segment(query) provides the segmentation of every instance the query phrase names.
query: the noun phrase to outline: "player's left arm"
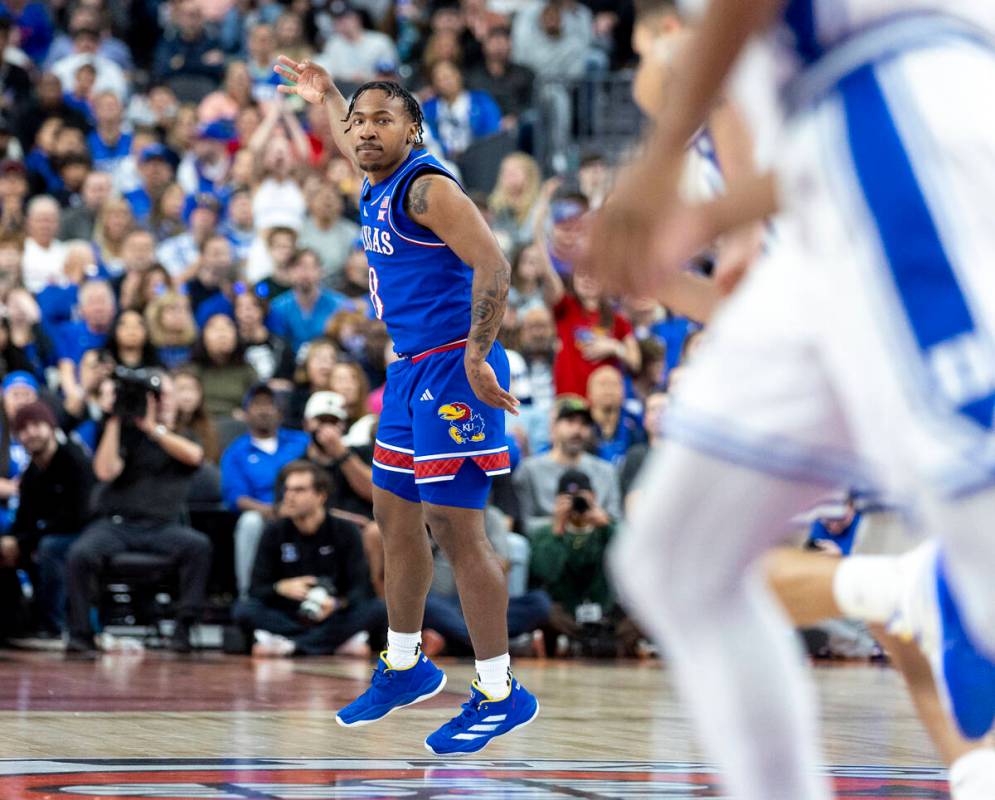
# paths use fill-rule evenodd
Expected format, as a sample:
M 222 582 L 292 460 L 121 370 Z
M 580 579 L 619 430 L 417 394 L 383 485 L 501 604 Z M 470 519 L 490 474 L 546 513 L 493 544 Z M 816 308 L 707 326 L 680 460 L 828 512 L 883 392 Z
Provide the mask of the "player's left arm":
M 426 174 L 416 178 L 412 183 L 405 198 L 405 210 L 414 221 L 431 230 L 463 261 L 473 269 L 471 326 L 465 353 L 465 363 L 468 379 L 477 397 L 490 406 L 503 409 L 517 415 L 518 400 L 501 387 L 493 370 L 485 360 L 497 337 L 505 312 L 511 276 L 511 268 L 486 222 L 472 201 L 453 180 L 438 174 Z

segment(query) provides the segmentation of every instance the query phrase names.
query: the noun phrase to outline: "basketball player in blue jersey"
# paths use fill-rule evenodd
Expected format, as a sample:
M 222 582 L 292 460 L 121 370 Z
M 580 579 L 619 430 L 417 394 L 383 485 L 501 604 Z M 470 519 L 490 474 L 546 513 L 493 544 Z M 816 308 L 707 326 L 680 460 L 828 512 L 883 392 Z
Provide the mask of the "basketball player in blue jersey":
M 422 114 L 416 99 L 395 82 L 371 82 L 358 88 L 348 104 L 326 71 L 314 64 L 281 57 L 275 71 L 290 82 L 279 90 L 326 107 L 336 144 L 365 174 L 361 198 L 362 234 L 369 263 L 370 297 L 377 317 L 385 322 L 400 358 L 389 369 L 374 456 L 374 513 L 384 541 L 385 591 L 389 617 L 388 648 L 380 657 L 370 688 L 338 713 L 336 722 L 345 727 L 363 726 L 440 693 L 447 676 L 419 650 L 424 604 L 432 578 L 432 553 L 425 525 L 451 562 L 475 652 L 477 674 L 462 712 L 426 739 L 426 748 L 438 755 L 478 752 L 494 738 L 531 722 L 539 712 L 538 702 L 511 673 L 507 639 L 507 592 L 504 575 L 484 533 L 484 512 L 492 476 L 511 471 L 503 415 L 516 412 L 517 401 L 508 391 L 510 366 L 497 338 L 509 287 L 510 267 L 482 216 L 451 174 L 422 147 Z
M 754 562 L 780 538 L 785 521 L 834 486 L 872 484 L 910 505 L 935 543 L 900 559 L 856 557 L 834 567 L 833 598 L 836 609 L 917 639 L 930 660 L 946 706 L 968 739 L 985 735 L 995 715 L 995 539 L 989 530 L 994 516 L 995 278 L 980 256 L 995 244 L 989 209 L 995 190 L 995 113 L 979 102 L 995 78 L 995 6 L 985 0 L 711 0 L 673 82 L 647 154 L 620 185 L 592 237 L 591 263 L 617 287 L 641 291 L 648 277 L 632 258 L 668 232 L 685 143 L 701 123 L 749 39 L 773 53 L 770 89 L 781 97 L 786 119 L 775 181 L 759 181 L 743 208 L 783 209 L 785 246 L 753 271 L 715 317 L 709 339 L 685 373 L 666 426 L 670 440 L 650 466 L 643 501 L 612 557 L 613 568 L 627 602 L 655 635 L 665 641 L 679 687 L 689 703 L 705 744 L 725 769 L 730 795 L 749 800 L 822 800 L 831 794 L 818 774 L 813 701 L 780 615 L 760 581 Z

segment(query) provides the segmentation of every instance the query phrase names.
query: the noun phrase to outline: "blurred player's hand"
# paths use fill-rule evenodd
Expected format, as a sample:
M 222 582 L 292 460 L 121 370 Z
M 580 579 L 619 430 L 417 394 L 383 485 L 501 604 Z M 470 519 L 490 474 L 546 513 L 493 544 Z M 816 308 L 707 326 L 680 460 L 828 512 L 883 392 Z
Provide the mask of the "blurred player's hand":
M 468 381 L 477 398 L 491 407 L 502 409 L 516 416 L 520 413 L 516 409 L 520 402 L 509 392 L 502 388 L 491 366 L 486 361 L 480 362 L 474 362 L 467 360 L 465 364 Z
M 282 84 L 277 87 L 277 91 L 283 94 L 297 95 L 307 102 L 319 105 L 323 103 L 327 92 L 333 88 L 333 82 L 331 77 L 325 69 L 308 60 L 297 62 L 284 55 L 280 55 L 274 68 L 275 72 L 283 78 L 290 81 L 290 85 Z

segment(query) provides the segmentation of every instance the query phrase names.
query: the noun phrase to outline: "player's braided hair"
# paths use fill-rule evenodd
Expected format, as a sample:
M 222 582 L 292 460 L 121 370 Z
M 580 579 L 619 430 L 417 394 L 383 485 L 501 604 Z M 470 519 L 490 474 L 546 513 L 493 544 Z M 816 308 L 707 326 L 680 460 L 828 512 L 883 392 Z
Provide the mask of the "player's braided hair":
M 388 98 L 399 98 L 403 101 L 405 110 L 416 126 L 416 136 L 414 144 L 419 145 L 423 144 L 423 125 L 424 119 L 421 107 L 417 99 L 407 90 L 395 81 L 371 81 L 361 85 L 353 94 L 349 104 L 346 118 L 342 121 L 347 124 L 351 117 L 356 103 L 360 96 L 369 91 L 378 90 L 384 92 Z

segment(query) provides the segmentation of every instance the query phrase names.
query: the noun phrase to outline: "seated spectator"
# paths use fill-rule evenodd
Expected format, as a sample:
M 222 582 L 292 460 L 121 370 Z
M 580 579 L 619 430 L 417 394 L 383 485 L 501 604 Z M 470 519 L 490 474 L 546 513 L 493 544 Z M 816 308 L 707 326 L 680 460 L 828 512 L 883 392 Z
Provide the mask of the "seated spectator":
M 6 316 L 0 316 L 0 373 L 5 375 L 12 372 L 26 372 L 34 376 L 34 365 L 24 350 L 12 342 L 10 322 Z
M 509 130 L 517 127 L 521 118 L 532 106 L 535 74 L 532 70 L 511 60 L 511 30 L 503 25 L 495 25 L 490 27 L 482 42 L 484 59 L 482 64 L 467 75 L 467 86 L 471 89 L 485 92 L 493 97 L 502 113 L 501 129 Z
M 180 0 L 173 7 L 173 23 L 175 27 L 160 40 L 156 49 L 151 75 L 155 81 L 170 84 L 178 78 L 196 78 L 201 80 L 202 91 L 191 93 L 198 101 L 220 82 L 224 63 L 224 54 L 218 41 L 207 32 L 199 3 L 194 0 Z
M 2 15 L 10 20 L 13 27 L 19 30 L 19 47 L 36 64 L 43 63 L 54 39 L 54 29 L 53 22 L 46 4 L 39 2 L 7 2 L 2 4 Z
M 518 350 L 525 363 L 525 372 L 529 385 L 532 401 L 530 405 L 522 407 L 518 421 L 511 421 L 510 430 L 522 432 L 532 452 L 541 452 L 548 448 L 550 441 L 550 420 L 554 402 L 555 392 L 552 369 L 558 345 L 554 321 L 551 312 L 544 306 L 536 306 L 522 313 L 520 323 Z
M 65 256 L 65 245 L 56 238 L 60 225 L 60 210 L 57 202 L 50 196 L 42 195 L 35 197 L 29 202 L 25 219 L 25 230 L 26 234 L 22 264 L 22 278 L 27 289 L 34 293 L 40 292 L 49 283 L 58 282 L 64 277 L 63 268 Z
M 259 379 L 252 367 L 245 362 L 244 349 L 238 338 L 234 321 L 225 314 L 215 314 L 208 319 L 194 348 L 191 359 L 203 384 L 206 405 L 209 412 L 214 418 L 229 416 L 239 407 L 247 391 Z
M 632 386 L 639 403 L 666 384 L 666 376 L 667 355 L 666 347 L 662 341 L 654 337 L 639 339 L 641 367 L 638 373 L 633 377 Z
M 79 291 L 78 321 L 64 323 L 55 331 L 56 347 L 61 388 L 65 395 L 78 395 L 77 367 L 82 356 L 88 350 L 105 347 L 115 315 L 115 302 L 112 289 L 106 281 L 91 280 L 84 282 Z
M 219 121 L 230 121 L 235 120 L 240 111 L 248 107 L 253 103 L 252 93 L 253 83 L 247 64 L 243 61 L 235 60 L 229 62 L 225 70 L 223 82 L 220 88 L 207 94 L 200 102 L 197 108 L 197 118 L 200 124 L 205 125 Z
M 530 310 L 537 308 L 546 309 L 547 283 L 548 275 L 539 245 L 530 242 L 518 251 L 513 262 L 512 285 L 509 291 L 508 303 L 520 316 Z
M 119 313 L 112 326 L 106 345 L 108 351 L 118 365 L 131 369 L 148 369 L 162 366 L 155 347 L 151 341 L 150 334 L 145 318 L 140 312 L 133 310 L 125 310 Z
M 277 93 L 276 86 L 282 82 L 273 69 L 276 59 L 276 43 L 272 25 L 257 22 L 248 32 L 246 46 L 248 58 L 247 63 L 252 82 L 252 97 L 257 102 L 263 103 L 273 100 Z
M 68 209 L 82 203 L 81 196 L 83 184 L 92 166 L 92 162 L 87 154 L 81 151 L 71 151 L 57 157 L 53 164 L 60 186 L 53 194 L 61 209 Z
M 594 452 L 601 458 L 617 466 L 621 464 L 630 448 L 645 441 L 646 435 L 638 418 L 624 408 L 625 392 L 624 380 L 618 369 L 608 364 L 593 371 L 588 381 L 587 397 L 594 423 Z
M 94 94 L 93 107 L 96 128 L 87 135 L 87 145 L 94 164 L 94 170 L 113 174 L 122 160 L 130 154 L 132 141 L 131 134 L 123 130 L 124 108 L 121 98 L 113 92 L 105 91 Z
M 80 198 L 81 203 L 64 211 L 61 216 L 61 221 L 58 237 L 61 241 L 93 238 L 96 221 L 104 205 L 110 198 L 113 187 L 112 176 L 106 172 L 95 170 L 89 172 L 83 182 Z M 0 177 L 4 173 L 0 164 Z
M 97 248 L 99 261 L 108 273 L 118 276 L 124 269 L 124 242 L 135 227 L 135 221 L 129 204 L 123 198 L 115 197 L 107 200 L 103 205 L 97 218 L 93 233 L 93 242 Z
M 100 32 L 93 28 L 81 28 L 73 33 L 73 52 L 60 59 L 52 65 L 51 72 L 59 78 L 64 92 L 69 92 L 73 87 L 77 70 L 84 64 L 90 64 L 96 72 L 93 90 L 94 95 L 106 92 L 112 93 L 123 102 L 128 94 L 128 83 L 126 75 L 120 66 L 98 52 L 100 44 Z
M 23 248 L 23 237 L 13 233 L 0 233 L 0 303 L 6 299 L 10 291 L 21 284 L 21 264 Z
M 321 391 L 313 394 L 308 401 L 304 413 L 304 429 L 311 437 L 307 452 L 307 459 L 327 472 L 332 482 L 328 498 L 329 508 L 352 515 L 357 523 L 368 524 L 373 518 L 372 495 L 373 487 L 372 480 L 373 442 L 351 446 L 347 441 L 348 413 L 344 399 L 340 394 L 330 391 Z
M 117 64 L 124 70 L 132 70 L 133 62 L 130 50 L 127 44 L 111 35 L 109 24 L 105 24 L 98 6 L 78 4 L 70 15 L 66 32 L 57 35 L 47 53 L 45 65 L 47 67 L 73 52 L 73 32 L 83 28 L 97 29 L 100 34 L 100 43 L 97 52 Z
M 609 463 L 587 452 L 594 424 L 587 402 L 581 398 L 567 396 L 558 401 L 552 429 L 552 448 L 548 453 L 531 456 L 522 460 L 512 477 L 521 508 L 525 532 L 529 535 L 550 520 L 554 514 L 559 479 L 569 469 L 579 470 L 587 475 L 592 485 L 598 506 L 605 509 L 612 520 L 620 519 L 621 511 L 618 484 L 615 471 Z
M 536 206 L 540 196 L 541 172 L 538 163 L 530 156 L 524 153 L 513 153 L 504 157 L 500 167 L 496 186 L 488 199 L 488 209 L 493 216 L 492 227 L 506 253 L 521 252 L 527 248 L 534 234 Z
M 149 223 L 152 211 L 162 199 L 166 190 L 172 183 L 178 161 L 174 152 L 163 144 L 155 143 L 142 148 L 138 158 L 139 185 L 124 194 L 131 207 L 136 220 L 143 225 Z
M 344 83 L 360 84 L 373 79 L 377 65 L 384 62 L 399 63 L 397 51 L 392 40 L 385 34 L 364 29 L 360 15 L 350 4 L 341 0 L 335 0 L 329 8 L 334 21 L 334 32 L 328 38 L 322 51 L 314 60 Z
M 161 294 L 146 307 L 145 318 L 149 333 L 149 340 L 154 348 L 159 361 L 169 370 L 189 363 L 193 345 L 197 337 L 197 327 L 191 312 L 189 299 L 186 295 L 172 291 L 166 291 Z
M 253 217 L 251 192 L 248 188 L 240 187 L 232 191 L 228 201 L 227 212 L 227 221 L 220 227 L 220 231 L 228 238 L 232 245 L 235 260 L 240 266 L 246 261 L 253 242 L 256 236 Z
M 181 435 L 197 443 L 203 448 L 205 459 L 214 464 L 219 464 L 221 456 L 218 432 L 213 420 L 207 411 L 204 399 L 204 391 L 199 377 L 193 369 L 188 367 L 175 370 L 172 374 L 176 398 L 176 431 Z
M 196 267 L 196 271 L 184 285 L 184 292 L 189 298 L 191 309 L 196 317 L 200 316 L 201 307 L 224 292 L 229 283 L 234 270 L 231 245 L 227 238 L 219 233 L 211 233 L 204 239 L 199 248 L 199 255 L 191 263 Z
M 160 399 L 149 398 L 145 416 L 136 419 L 112 415 L 106 423 L 93 460 L 94 475 L 105 484 L 95 508 L 97 518 L 70 548 L 67 563 L 67 588 L 69 599 L 69 653 L 89 655 L 95 652 L 92 609 L 99 603 L 94 591 L 107 561 L 116 554 L 126 552 L 148 552 L 166 556 L 175 562 L 179 577 L 178 614 L 170 645 L 178 653 L 192 650 L 191 629 L 203 610 L 211 561 L 211 543 L 206 536 L 179 523 L 192 475 L 204 460 L 202 447 L 174 433 L 175 417 L 171 379 L 162 374 Z
M 153 206 L 146 223 L 158 243 L 187 232 L 187 225 L 184 219 L 184 211 L 186 199 L 182 189 L 178 183 L 173 182 L 167 186 Z
M 265 384 L 257 383 L 245 395 L 244 410 L 248 432 L 234 441 L 224 452 L 221 461 L 223 499 L 229 510 L 241 512 L 235 531 L 235 570 L 239 596 L 247 596 L 254 557 L 265 523 L 277 516 L 274 504 L 277 476 L 284 465 L 304 456 L 310 440 L 302 431 L 281 428 L 282 416 L 273 391 Z
M 209 195 L 216 200 L 221 196 L 224 183 L 228 175 L 231 162 L 228 150 L 228 146 L 234 135 L 234 130 L 231 125 L 223 121 L 198 126 L 193 147 L 183 157 L 177 170 L 177 181 L 187 196 Z
M 620 485 L 625 510 L 632 508 L 638 496 L 637 480 L 644 464 L 652 449 L 662 441 L 664 426 L 664 415 L 669 402 L 669 395 L 661 390 L 650 394 L 645 400 L 644 427 L 648 437 L 648 441 L 634 445 L 626 454 L 620 473 Z
M 365 301 L 372 314 L 372 308 L 370 304 L 369 281 L 369 265 L 363 245 L 362 238 L 358 238 L 353 244 L 345 263 L 337 284 L 333 287 L 346 297 L 356 301 Z
M 333 341 L 323 337 L 311 341 L 303 355 L 303 360 L 295 376 L 295 386 L 290 399 L 287 416 L 287 424 L 293 427 L 301 427 L 305 407 L 308 400 L 315 392 L 331 390 L 331 377 L 333 369 L 338 360 L 338 349 Z
M 144 314 L 145 308 L 163 293 L 169 290 L 172 285 L 168 272 L 160 264 L 156 263 L 143 274 L 135 304 L 135 309 Z
M 31 76 L 25 68 L 13 63 L 3 55 L 11 42 L 12 20 L 7 14 L 0 14 L 0 93 L 3 97 L 1 104 L 5 111 L 10 111 L 24 105 L 29 101 L 32 91 L 32 81 Z
M 272 265 L 272 272 L 256 284 L 255 290 L 258 295 L 271 303 L 278 297 L 291 289 L 290 264 L 296 252 L 297 232 L 291 228 L 278 226 L 269 230 L 266 235 L 265 242 L 269 259 Z M 368 270 L 366 277 L 368 283 Z
M 435 96 L 423 104 L 425 121 L 433 136 L 441 145 L 445 156 L 450 159 L 458 158 L 476 141 L 501 132 L 501 113 L 493 98 L 485 92 L 476 90 L 467 91 L 459 68 L 452 61 L 440 61 L 433 66 L 431 74 L 432 86 Z
M 369 388 L 368 378 L 357 362 L 340 362 L 333 366 L 330 383 L 332 391 L 340 395 L 343 399 L 347 413 L 346 421 L 348 425 L 345 441 L 348 446 L 363 446 L 372 444 L 377 418 L 375 414 L 370 413 L 368 406 Z
M 368 341 L 367 335 L 371 322 L 365 310 L 343 308 L 331 317 L 325 327 L 325 336 L 333 341 L 341 353 L 349 358 L 360 362 L 364 357 Z
M 549 624 L 555 634 L 565 634 L 576 643 L 581 655 L 614 657 L 633 650 L 639 635 L 620 612 L 616 613 L 615 602 L 604 564 L 606 550 L 615 533 L 615 523 L 610 515 L 597 503 L 589 476 L 583 470 L 569 469 L 557 480 L 553 519 L 536 530 L 531 537 L 532 552 L 530 565 L 533 583 L 545 589 L 554 603 Z
M 462 612 L 452 567 L 441 548 L 433 546 L 433 579 L 425 604 L 424 627 L 435 631 L 445 639 L 444 649 L 447 655 L 464 656 L 472 654 L 472 643 Z M 507 616 L 509 640 L 530 633 L 548 624 L 551 607 L 550 596 L 541 588 L 517 594 L 509 594 Z M 505 572 L 510 570 L 510 536 L 504 516 L 492 506 L 485 510 L 485 532 Z
M 357 633 L 368 630 L 374 642 L 382 642 L 386 626 L 386 609 L 381 601 L 371 596 L 369 573 L 359 532 L 351 523 L 333 517 L 327 512 L 328 479 L 324 472 L 308 462 L 292 462 L 282 473 L 283 494 L 281 517 L 270 523 L 263 534 L 253 566 L 249 599 L 238 602 L 234 611 L 235 620 L 254 635 L 253 654 L 259 656 L 321 655 L 331 653 Z
M 64 92 L 64 102 L 70 107 L 84 115 L 91 124 L 94 120 L 93 105 L 93 90 L 96 82 L 97 70 L 92 64 L 84 62 L 77 67 L 74 73 L 72 86 L 69 90 Z
M 71 442 L 60 443 L 56 436 L 58 426 L 52 410 L 44 402 L 36 401 L 21 408 L 13 421 L 13 431 L 30 457 L 30 464 L 20 478 L 18 507 L 9 533 L 0 539 L 0 552 L 23 567 L 37 573 L 37 591 L 36 600 L 40 629 L 45 635 L 59 636 L 65 626 L 65 560 L 69 549 L 89 522 L 92 490 L 95 482 L 90 464 L 81 450 Z
M 336 285 L 354 242 L 361 233 L 359 226 L 350 220 L 343 218 L 344 200 L 335 188 L 321 182 L 307 193 L 308 213 L 297 241 L 299 247 L 310 249 L 317 253 L 321 263 L 323 284 L 330 288 Z
M 535 74 L 550 78 L 579 78 L 587 71 L 593 43 L 593 17 L 591 11 L 577 0 L 547 0 L 521 9 L 515 16 L 512 28 L 512 60 L 531 69 Z
M 44 369 L 57 363 L 57 346 L 42 328 L 40 310 L 34 298 L 26 289 L 15 287 L 6 294 L 6 307 L 10 333 L 11 344 L 27 358 L 31 365 L 30 371 L 38 378 L 44 378 Z
M 38 131 L 50 118 L 82 128 L 88 128 L 87 118 L 76 110 L 69 107 L 64 101 L 62 86 L 59 78 L 49 72 L 41 74 L 36 85 L 34 98 L 18 109 L 15 118 L 15 127 L 18 138 L 24 147 L 36 141 Z
M 344 296 L 322 287 L 320 262 L 314 250 L 303 249 L 296 252 L 290 263 L 290 277 L 293 291 L 283 293 L 271 303 L 272 330 L 287 339 L 296 353 L 305 342 L 321 335 L 329 318 L 341 308 L 352 303 Z
M 25 219 L 25 207 L 29 189 L 26 167 L 19 161 L 4 159 L 0 164 L 0 230 L 5 234 L 12 234 L 21 235 Z
M 39 400 L 39 384 L 32 375 L 26 372 L 13 372 L 6 375 L 0 385 L 2 392 L 2 428 L 0 428 L 0 531 L 5 531 L 13 521 L 20 477 L 29 464 L 30 456 L 17 438 L 12 423 L 20 409 Z
M 277 52 L 286 55 L 298 63 L 314 55 L 313 47 L 309 43 L 304 28 L 304 22 L 301 15 L 293 11 L 285 11 L 274 21 L 274 31 Z
M 105 420 L 112 412 L 115 390 L 111 377 L 115 364 L 109 353 L 103 348 L 89 350 L 83 354 L 79 369 L 79 394 L 63 394 L 64 427 L 68 430 L 72 429 L 73 438 L 86 449 L 90 457 L 97 447 Z
M 189 219 L 189 230 L 163 241 L 157 248 L 157 259 L 167 270 L 173 278 L 180 282 L 187 281 L 196 270 L 197 262 L 208 240 L 216 231 L 220 213 L 220 207 L 217 198 L 210 194 L 203 193 L 196 195 Z M 192 302 L 195 308 L 199 303 L 192 298 Z M 230 247 L 227 260 L 231 261 Z
M 293 349 L 286 340 L 270 331 L 265 325 L 269 312 L 269 303 L 243 284 L 238 284 L 235 289 L 234 312 L 239 338 L 245 346 L 245 359 L 255 370 L 260 380 L 269 381 L 276 379 L 286 384 L 285 389 L 291 389 L 294 370 L 296 365 Z

